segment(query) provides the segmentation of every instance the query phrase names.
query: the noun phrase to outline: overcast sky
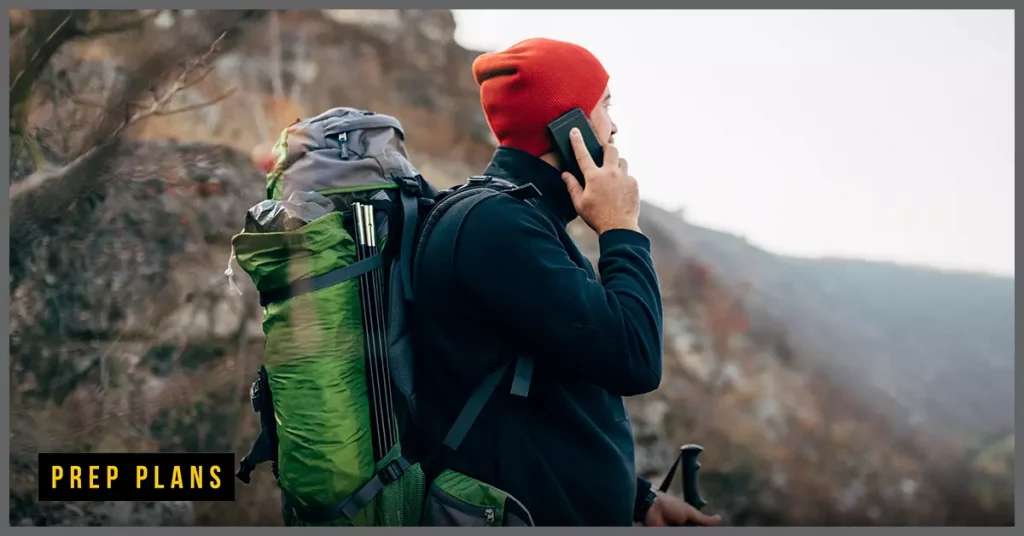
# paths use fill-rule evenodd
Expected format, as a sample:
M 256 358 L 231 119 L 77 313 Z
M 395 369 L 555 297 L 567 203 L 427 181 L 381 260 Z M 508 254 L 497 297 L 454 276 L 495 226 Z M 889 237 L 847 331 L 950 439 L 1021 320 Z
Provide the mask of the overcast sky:
M 642 197 L 667 209 L 683 208 L 692 222 L 737 234 L 772 252 L 805 256 L 840 256 L 1014 274 L 1014 24 L 1012 11 L 456 11 L 458 41 L 475 50 L 501 49 L 527 37 L 543 36 L 575 42 L 595 52 L 611 74 L 612 116 L 620 128 L 617 144 L 641 185 Z

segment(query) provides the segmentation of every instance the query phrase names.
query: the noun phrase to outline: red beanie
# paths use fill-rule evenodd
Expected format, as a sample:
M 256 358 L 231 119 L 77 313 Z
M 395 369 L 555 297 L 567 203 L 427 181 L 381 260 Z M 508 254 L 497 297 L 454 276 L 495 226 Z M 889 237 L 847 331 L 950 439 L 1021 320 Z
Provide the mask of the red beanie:
M 489 126 L 501 145 L 516 148 L 538 156 L 553 148 L 546 127 L 549 122 L 576 107 L 581 108 L 588 116 L 599 102 L 606 88 L 609 76 L 595 56 L 582 47 L 569 43 L 543 38 L 536 38 L 520 42 L 504 51 L 483 54 L 474 61 L 472 68 L 474 78 L 481 88 L 481 102 Z

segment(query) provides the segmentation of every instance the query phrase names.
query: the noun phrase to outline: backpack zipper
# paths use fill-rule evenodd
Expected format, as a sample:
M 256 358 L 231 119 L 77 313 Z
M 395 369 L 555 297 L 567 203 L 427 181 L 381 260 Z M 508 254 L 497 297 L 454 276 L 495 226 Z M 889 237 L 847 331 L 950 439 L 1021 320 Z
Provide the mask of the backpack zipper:
M 340 144 L 341 160 L 347 160 L 349 156 L 349 153 L 347 145 L 347 132 L 343 132 L 338 135 L 338 140 Z
M 534 522 L 532 518 L 532 515 L 525 505 L 514 496 L 503 490 L 491 484 L 487 484 L 487 485 L 500 492 L 505 494 L 508 499 L 516 503 L 522 510 L 528 517 L 527 521 L 531 527 L 534 526 Z

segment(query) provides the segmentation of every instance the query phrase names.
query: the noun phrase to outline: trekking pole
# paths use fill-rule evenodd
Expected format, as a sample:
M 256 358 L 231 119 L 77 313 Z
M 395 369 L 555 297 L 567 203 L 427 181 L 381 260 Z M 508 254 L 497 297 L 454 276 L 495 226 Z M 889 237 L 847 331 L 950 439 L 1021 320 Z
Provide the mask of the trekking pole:
M 371 406 L 371 434 L 373 438 L 374 456 L 376 462 L 384 458 L 396 442 L 390 384 L 390 374 L 387 356 L 387 342 L 385 336 L 379 269 L 374 269 L 358 277 L 362 317 L 364 326 L 367 372 L 367 384 Z M 377 254 L 376 237 L 372 207 L 355 202 L 352 207 L 354 221 L 357 259 L 361 261 Z
M 383 293 L 383 277 L 381 269 L 377 268 L 367 273 L 372 293 L 372 308 L 378 329 L 377 334 L 377 343 L 379 364 L 378 369 L 381 381 L 384 406 L 383 418 L 385 427 L 383 456 L 387 454 L 397 441 L 397 433 L 394 415 L 392 392 L 392 380 L 390 368 L 389 351 L 387 339 L 386 320 L 384 316 L 385 304 Z M 365 216 L 364 220 L 367 224 L 368 250 L 368 256 L 374 256 L 380 254 L 380 249 L 377 242 L 377 231 L 372 205 L 364 205 Z
M 364 337 L 364 343 L 368 396 L 370 407 L 371 434 L 374 460 L 378 462 L 383 456 L 383 443 L 382 439 L 383 429 L 381 417 L 382 403 L 380 399 L 379 376 L 377 369 L 376 348 L 376 341 L 374 325 L 375 318 L 371 313 L 371 300 L 369 290 L 369 282 L 365 274 L 358 277 L 358 282 Z M 360 203 L 353 203 L 352 208 L 355 235 L 357 260 L 361 261 L 368 257 L 367 236 L 367 228 L 364 219 L 365 214 Z
M 707 503 L 702 499 L 697 482 L 697 473 L 701 466 L 698 457 L 704 451 L 700 445 L 689 444 L 681 447 L 680 452 L 659 488 L 662 493 L 667 492 L 674 478 L 677 467 L 682 466 L 682 488 L 684 501 L 698 510 L 702 509 Z

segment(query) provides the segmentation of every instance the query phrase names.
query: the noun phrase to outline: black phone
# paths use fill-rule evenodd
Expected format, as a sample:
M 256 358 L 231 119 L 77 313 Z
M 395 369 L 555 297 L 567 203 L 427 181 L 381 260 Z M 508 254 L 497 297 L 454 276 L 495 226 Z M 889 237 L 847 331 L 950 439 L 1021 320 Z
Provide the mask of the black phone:
M 586 147 L 595 163 L 600 167 L 603 163 L 603 146 L 598 140 L 586 116 L 580 108 L 574 108 L 548 124 L 548 129 L 558 150 L 565 169 L 576 177 L 582 187 L 586 187 L 583 175 L 579 168 L 570 138 L 570 133 L 573 128 L 579 128 Z

